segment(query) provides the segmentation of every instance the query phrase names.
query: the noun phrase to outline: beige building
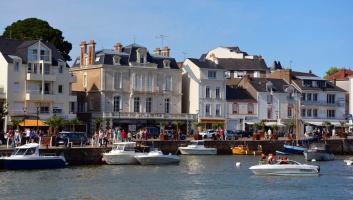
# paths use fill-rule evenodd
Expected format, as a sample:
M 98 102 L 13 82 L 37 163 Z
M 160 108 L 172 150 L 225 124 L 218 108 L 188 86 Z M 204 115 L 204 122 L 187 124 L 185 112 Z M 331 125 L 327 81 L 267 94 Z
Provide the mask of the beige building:
M 76 117 L 71 106 L 77 100 L 76 96 L 71 93 L 71 83 L 76 82 L 76 77 L 70 75 L 68 66 L 54 45 L 42 42 L 39 40 L 29 41 L 10 39 L 0 39 L 0 60 L 2 79 L 0 79 L 0 87 L 1 97 L 7 99 L 8 103 L 8 114 L 5 118 L 4 127 L 4 131 L 10 124 L 11 118 L 15 117 L 18 118 L 27 119 L 21 125 L 34 128 L 43 121 L 47 120 L 54 115 L 61 116 L 66 120 Z
M 181 99 L 182 95 L 181 86 L 181 72 L 174 58 L 169 57 L 170 50 L 167 46 L 162 49 L 156 48 L 153 54 L 149 53 L 146 47 L 136 44 L 129 45 L 124 47 L 119 43 L 115 44 L 114 49 L 95 50 L 95 43 L 92 39 L 89 43 L 83 42 L 81 44 L 80 56 L 76 60 L 70 71 L 77 77 L 77 83 L 73 84 L 72 90 L 78 92 L 83 95 L 82 101 L 77 102 L 80 114 L 92 114 L 91 123 L 91 132 L 95 131 L 96 127 L 92 120 L 99 117 L 104 119 L 103 129 L 116 127 L 120 127 L 125 130 L 135 131 L 140 128 L 148 126 L 158 126 L 160 122 L 164 121 L 170 124 L 174 121 L 182 121 L 184 125 L 184 131 L 186 131 L 185 126 L 192 117 L 186 114 L 181 113 Z

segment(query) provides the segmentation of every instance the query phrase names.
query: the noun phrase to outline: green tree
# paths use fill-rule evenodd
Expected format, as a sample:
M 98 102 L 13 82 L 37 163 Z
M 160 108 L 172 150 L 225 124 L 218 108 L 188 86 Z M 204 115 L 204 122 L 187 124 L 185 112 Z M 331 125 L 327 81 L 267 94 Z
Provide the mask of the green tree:
M 219 132 L 219 128 L 220 128 L 224 126 L 224 123 L 218 122 L 217 123 L 213 123 L 212 126 L 214 128 L 218 130 Z
M 199 122 L 195 122 L 195 126 L 196 126 L 198 130 L 197 129 L 197 134 L 198 134 L 202 131 L 201 128 L 202 127 L 206 124 Z
M 23 121 L 25 120 L 21 118 L 12 118 L 11 121 L 11 125 L 13 129 L 19 129 L 19 124 Z
M 54 135 L 56 135 L 59 128 L 60 128 L 64 127 L 67 123 L 64 118 L 63 118 L 59 116 L 54 116 L 50 118 L 45 122 L 44 123 L 49 125 L 51 130 L 52 128 L 53 130 Z
M 266 129 L 266 122 L 267 122 L 269 121 L 265 119 L 261 119 L 263 120 L 260 120 L 259 124 L 259 128 L 260 126 L 261 128 L 264 133 Z
M 322 78 L 326 78 L 334 74 L 339 71 L 339 68 L 335 67 L 331 67 L 327 72 L 326 70 L 326 75 Z
M 326 133 L 329 133 L 329 129 L 328 129 L 330 125 L 331 127 L 331 122 L 327 121 L 323 121 L 322 124 L 322 125 L 326 127 Z
M 289 127 L 289 132 L 291 133 L 295 132 L 294 131 L 295 124 L 292 122 L 290 122 L 286 125 Z
M 103 124 L 103 118 L 95 118 L 93 122 L 97 127 L 98 125 L 98 131 L 100 129 L 102 124 Z
M 180 121 L 173 121 L 172 123 L 176 128 L 177 131 L 179 131 L 179 127 L 184 124 Z
M 71 119 L 68 121 L 68 123 L 70 126 L 70 130 L 75 131 L 75 125 L 79 125 L 82 124 L 82 121 L 78 119 L 80 118 L 76 117 Z
M 61 31 L 50 26 L 48 22 L 46 21 L 35 18 L 28 18 L 23 20 L 19 20 L 6 27 L 1 37 L 2 38 L 7 38 L 27 40 L 36 40 L 41 39 L 45 42 L 49 42 L 56 46 L 63 58 L 67 61 L 71 61 L 69 54 L 72 49 L 72 44 L 67 41 L 65 41 Z
M 169 124 L 167 122 L 163 121 L 159 123 L 160 124 L 156 126 L 160 127 L 160 128 L 161 133 L 163 129 L 164 130 L 166 125 Z M 163 133 L 165 133 L 164 131 Z
M 252 128 L 254 129 L 254 133 L 257 133 L 258 129 L 260 126 L 260 124 L 256 122 L 252 124 Z

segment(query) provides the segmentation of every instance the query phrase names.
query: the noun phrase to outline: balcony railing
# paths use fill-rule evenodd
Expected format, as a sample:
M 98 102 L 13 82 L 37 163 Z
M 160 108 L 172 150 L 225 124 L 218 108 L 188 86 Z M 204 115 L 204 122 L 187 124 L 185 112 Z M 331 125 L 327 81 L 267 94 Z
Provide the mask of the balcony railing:
M 139 87 L 131 87 L 131 92 L 153 92 L 158 93 L 159 91 L 159 87 L 143 86 Z
M 167 113 L 169 114 L 163 113 L 143 113 L 125 112 L 95 112 L 92 114 L 93 118 L 101 117 L 106 118 L 118 118 L 120 117 L 121 119 L 132 118 L 136 118 L 155 119 L 171 119 L 190 120 L 195 120 L 197 119 L 197 115 L 195 114 L 179 113 L 181 114 L 173 114 Z
M 327 101 L 303 101 L 302 99 L 301 104 L 303 106 L 316 106 L 331 107 L 342 106 L 341 104 L 337 102 L 331 103 L 327 103 Z

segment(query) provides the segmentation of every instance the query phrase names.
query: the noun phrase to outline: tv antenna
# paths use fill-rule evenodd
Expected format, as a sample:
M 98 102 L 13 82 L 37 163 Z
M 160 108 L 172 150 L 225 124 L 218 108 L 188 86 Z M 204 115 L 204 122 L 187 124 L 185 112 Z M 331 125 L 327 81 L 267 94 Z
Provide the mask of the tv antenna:
M 184 61 L 185 59 L 185 55 L 189 53 L 183 52 L 182 53 L 184 56 Z
M 163 42 L 165 37 L 169 37 L 166 35 L 158 35 L 160 36 L 156 36 L 156 39 L 160 38 L 162 42 L 162 49 L 163 47 Z
M 291 65 L 293 62 L 294 61 L 290 61 L 290 68 L 291 70 Z

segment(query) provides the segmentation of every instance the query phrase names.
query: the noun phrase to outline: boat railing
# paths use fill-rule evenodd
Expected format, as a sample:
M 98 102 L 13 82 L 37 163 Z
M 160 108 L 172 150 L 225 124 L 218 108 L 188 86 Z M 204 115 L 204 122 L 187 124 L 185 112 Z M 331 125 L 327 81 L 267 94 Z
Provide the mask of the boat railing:
M 56 153 L 41 153 L 40 156 L 56 156 Z

